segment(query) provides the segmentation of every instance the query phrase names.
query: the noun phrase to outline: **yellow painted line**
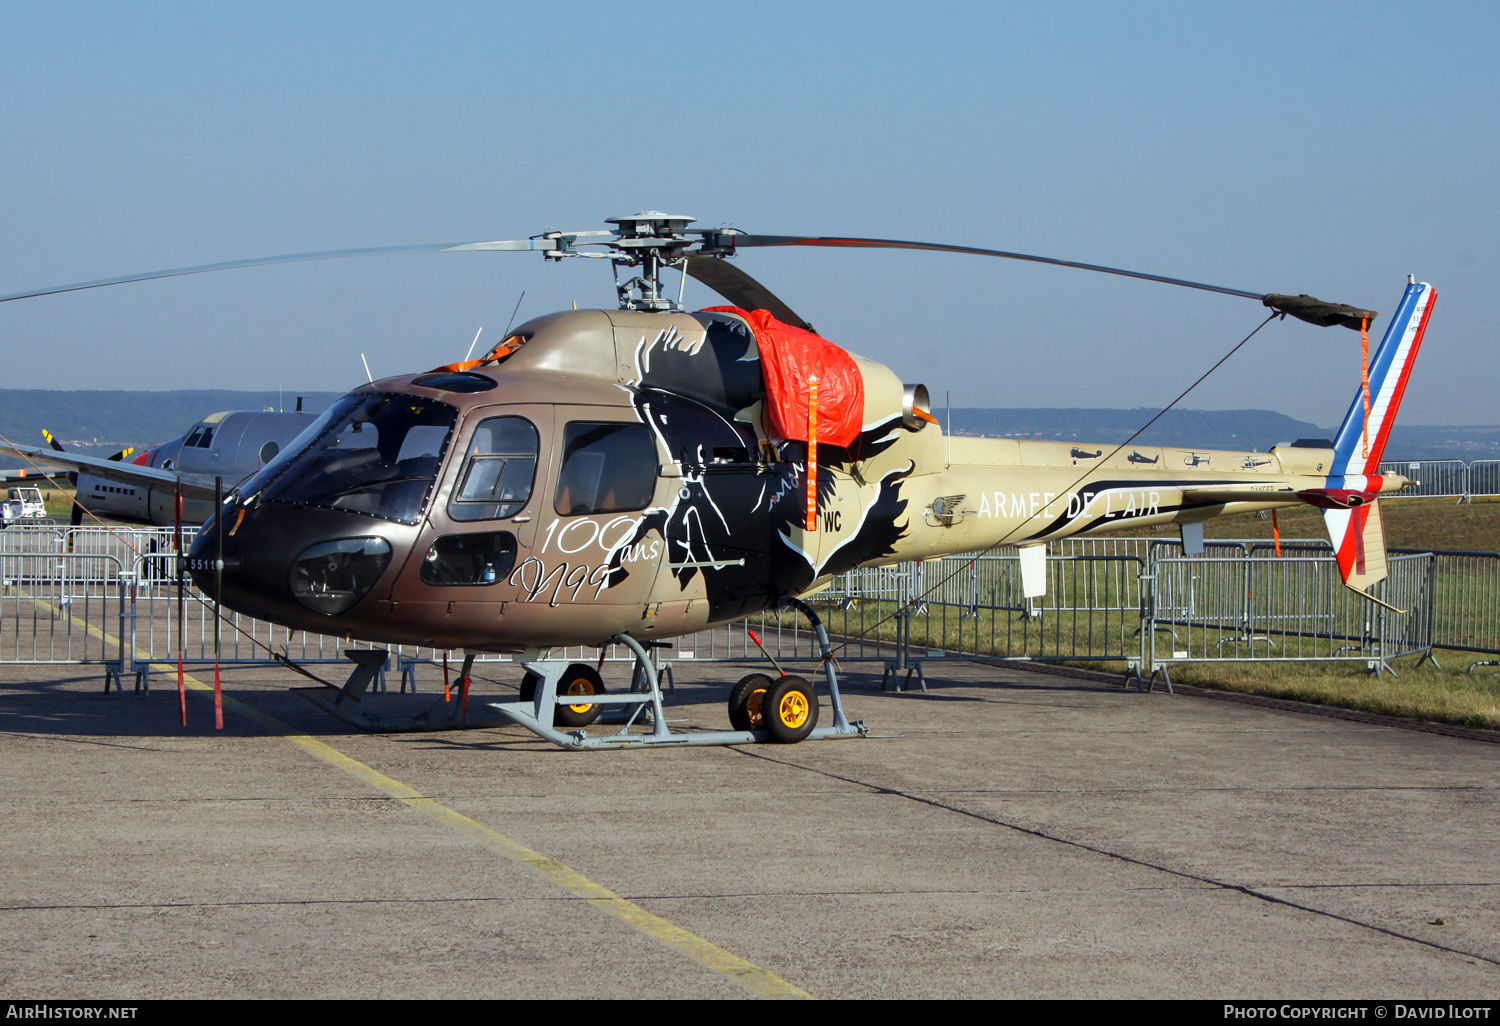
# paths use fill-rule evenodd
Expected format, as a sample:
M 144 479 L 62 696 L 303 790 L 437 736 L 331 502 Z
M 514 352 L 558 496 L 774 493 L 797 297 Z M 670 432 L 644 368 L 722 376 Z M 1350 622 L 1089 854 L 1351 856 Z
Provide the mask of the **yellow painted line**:
M 234 711 L 295 744 L 314 757 L 341 770 L 509 860 L 527 866 L 560 887 L 651 938 L 713 970 L 759 996 L 777 999 L 812 999 L 812 995 L 756 965 L 652 913 L 558 861 L 541 854 L 387 776 L 280 720 L 227 695 L 222 701 L 226 709 Z M 212 693 L 212 686 L 184 673 L 186 684 L 195 691 Z M 119 644 L 113 636 L 83 625 L 109 642 Z M 148 654 L 136 651 L 137 661 L 149 661 Z M 51 604 L 33 597 L 32 601 L 57 611 Z M 156 662 L 158 666 L 173 664 Z

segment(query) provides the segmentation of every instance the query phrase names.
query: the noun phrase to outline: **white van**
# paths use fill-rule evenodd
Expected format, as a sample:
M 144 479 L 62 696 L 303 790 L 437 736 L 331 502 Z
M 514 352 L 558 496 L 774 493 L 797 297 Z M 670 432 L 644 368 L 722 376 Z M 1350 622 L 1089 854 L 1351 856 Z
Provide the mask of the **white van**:
M 46 506 L 38 487 L 12 487 L 7 490 L 7 500 L 20 502 L 22 510 L 21 516 L 27 518 L 41 518 L 47 516 Z

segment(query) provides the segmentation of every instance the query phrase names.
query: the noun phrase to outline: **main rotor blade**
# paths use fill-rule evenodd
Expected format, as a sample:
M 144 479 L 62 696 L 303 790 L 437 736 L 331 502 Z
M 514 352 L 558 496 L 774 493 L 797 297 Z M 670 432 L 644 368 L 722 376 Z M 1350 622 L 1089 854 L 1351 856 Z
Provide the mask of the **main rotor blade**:
M 734 235 L 729 237 L 731 246 L 735 249 L 749 247 L 806 246 L 848 248 L 882 248 L 948 252 L 989 256 L 1089 270 L 1155 281 L 1259 300 L 1264 298 L 1264 294 L 1146 273 L 1048 257 L 974 247 L 897 240 L 842 237 L 773 236 L 767 235 Z
M 0 296 L 1 302 L 147 280 L 266 265 L 358 257 L 433 252 L 490 251 L 554 251 L 559 247 L 555 239 L 528 239 L 488 242 L 423 244 L 314 252 L 254 258 L 147 272 L 21 292 Z
M 780 321 L 812 332 L 812 326 L 794 312 L 771 291 L 737 266 L 719 257 L 689 257 L 686 262 L 688 274 L 734 305 L 746 310 L 765 309 Z
M 875 248 L 919 250 L 981 255 L 1081 269 L 1147 280 L 1258 300 L 1269 308 L 1320 326 L 1339 325 L 1359 330 L 1363 319 L 1366 326 L 1376 318 L 1376 312 L 1338 304 L 1326 303 L 1309 296 L 1289 296 L 1266 294 L 1100 265 L 1000 250 L 899 240 L 837 237 L 782 236 L 737 234 L 727 237 L 731 249 L 755 247 L 810 246 L 845 248 Z

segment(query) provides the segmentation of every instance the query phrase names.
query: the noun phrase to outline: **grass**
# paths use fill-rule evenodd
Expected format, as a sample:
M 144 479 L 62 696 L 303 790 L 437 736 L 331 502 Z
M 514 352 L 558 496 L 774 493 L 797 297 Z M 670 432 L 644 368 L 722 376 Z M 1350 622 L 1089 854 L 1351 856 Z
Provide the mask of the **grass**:
M 70 517 L 74 498 L 74 490 L 71 485 L 67 485 L 59 482 L 59 487 L 53 487 L 43 484 L 42 493 L 47 509 L 47 515 L 51 517 L 66 520 Z
M 1480 655 L 1460 652 L 1438 652 L 1438 658 L 1448 665 L 1440 670 L 1430 662 L 1417 669 L 1418 657 L 1409 657 L 1393 662 L 1398 675 L 1386 674 L 1378 678 L 1359 665 L 1319 663 L 1307 664 L 1248 663 L 1244 664 L 1190 664 L 1171 667 L 1173 682 L 1233 692 L 1270 696 L 1318 704 L 1471 727 L 1500 730 L 1500 668 L 1478 669 L 1470 676 L 1463 670 Z

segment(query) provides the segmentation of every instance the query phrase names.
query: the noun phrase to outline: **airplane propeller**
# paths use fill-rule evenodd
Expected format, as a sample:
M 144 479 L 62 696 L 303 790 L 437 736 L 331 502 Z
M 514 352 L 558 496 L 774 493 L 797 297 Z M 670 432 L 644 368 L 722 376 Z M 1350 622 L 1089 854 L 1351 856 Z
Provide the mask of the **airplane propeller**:
M 836 248 L 897 249 L 979 255 L 1088 270 L 1258 300 L 1273 311 L 1321 326 L 1369 327 L 1377 312 L 1309 297 L 1255 292 L 1144 272 L 1051 257 L 978 247 L 902 240 L 834 236 L 758 235 L 731 229 L 687 229 L 693 218 L 650 211 L 610 220 L 617 229 L 573 232 L 549 231 L 528 239 L 479 242 L 418 244 L 286 254 L 153 271 L 0 295 L 1 302 L 155 279 L 276 264 L 371 256 L 448 252 L 542 252 L 547 259 L 582 257 L 610 259 L 615 265 L 622 309 L 672 309 L 672 302 L 661 297 L 657 277 L 660 267 L 677 266 L 736 306 L 766 309 L 779 319 L 803 328 L 811 327 L 760 282 L 723 260 L 741 249 L 804 246 Z M 626 283 L 618 283 L 619 268 L 644 265 L 647 273 Z M 585 252 L 580 247 L 603 247 L 605 252 Z
M 85 510 L 77 496 L 78 476 L 77 471 L 70 471 L 58 476 L 66 478 L 75 487 L 75 499 L 72 506 L 70 521 L 70 525 L 75 528 L 80 526 Z M 53 450 L 59 452 L 66 452 L 65 448 L 49 431 L 44 428 L 42 434 Z M 121 462 L 135 452 L 134 448 L 127 448 L 107 457 L 111 461 Z

